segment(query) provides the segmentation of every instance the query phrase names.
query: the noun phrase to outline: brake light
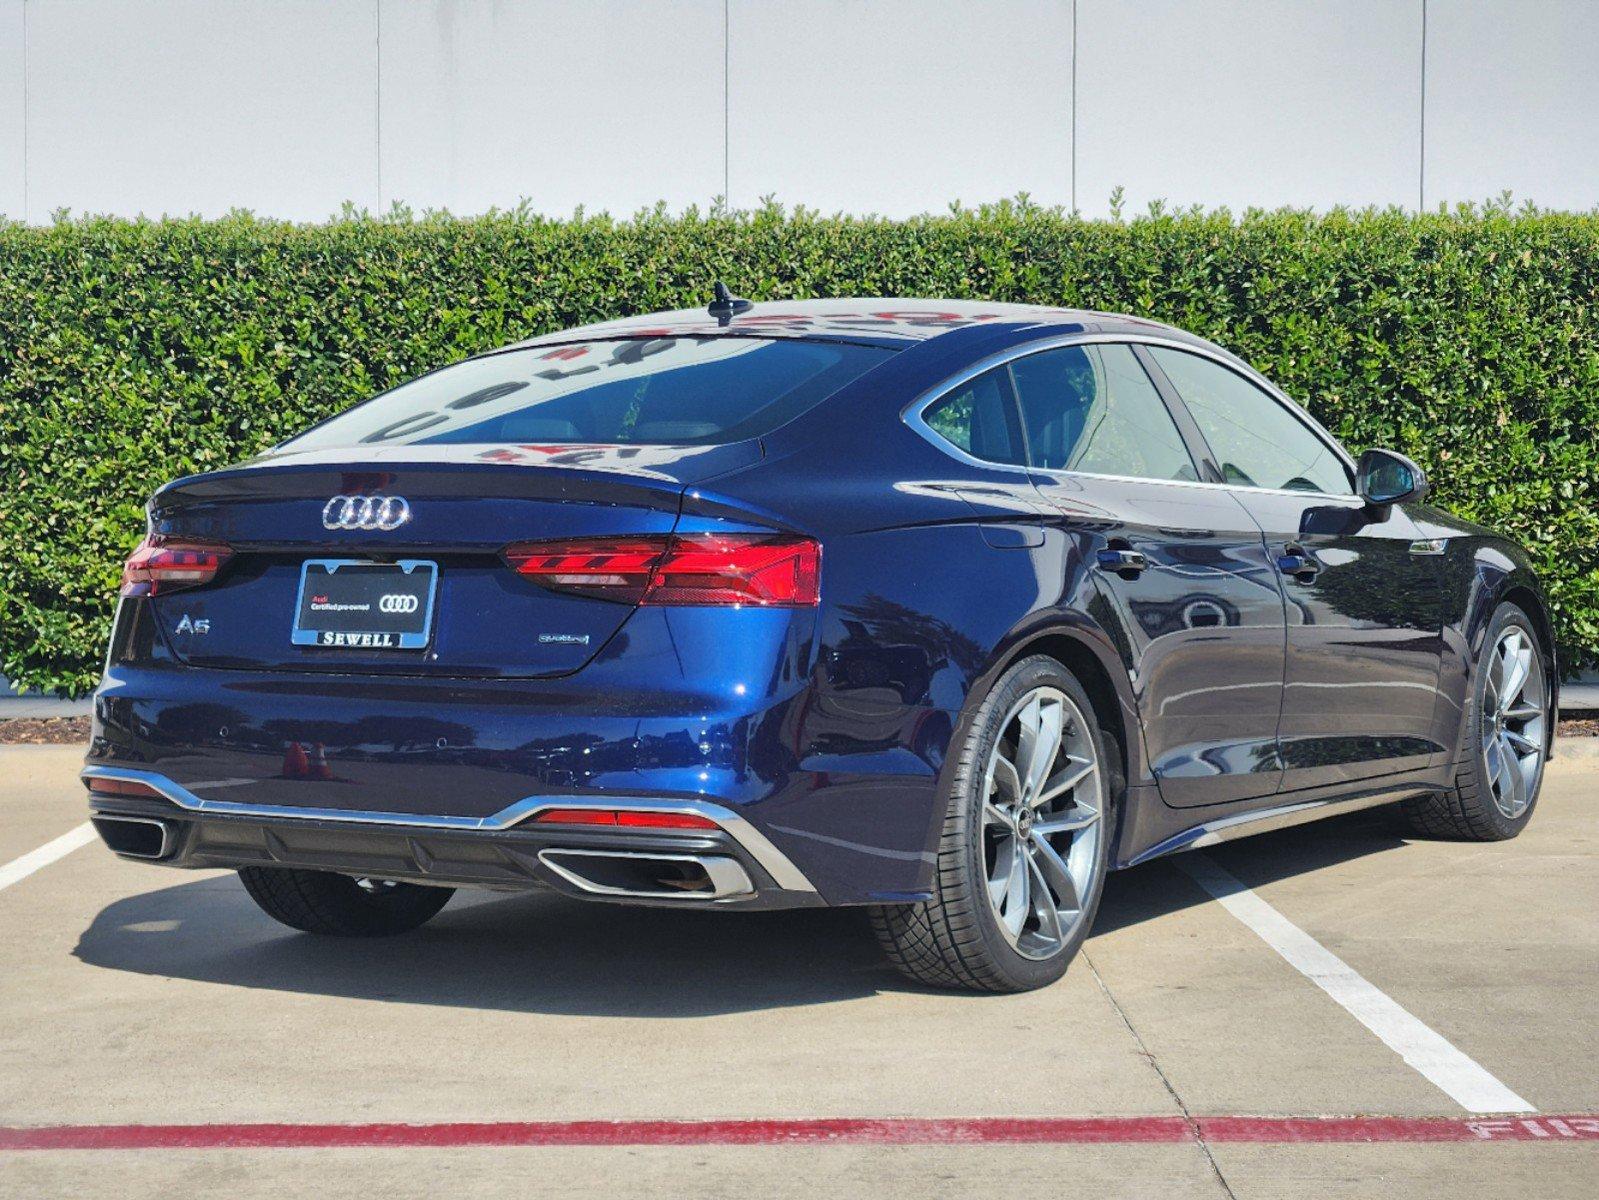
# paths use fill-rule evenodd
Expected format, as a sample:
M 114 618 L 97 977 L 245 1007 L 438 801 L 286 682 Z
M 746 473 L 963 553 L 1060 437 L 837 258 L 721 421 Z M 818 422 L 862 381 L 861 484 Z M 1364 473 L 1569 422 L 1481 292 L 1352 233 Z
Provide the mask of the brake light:
M 814 540 L 797 536 L 737 533 L 597 538 L 512 545 L 505 552 L 506 561 L 520 574 L 552 590 L 647 605 L 810 607 L 819 604 L 820 544 Z
M 125 564 L 120 592 L 122 596 L 156 595 L 210 583 L 233 553 L 224 543 L 172 538 L 152 533 L 139 545 Z
M 717 824 L 708 818 L 691 813 L 620 810 L 555 808 L 544 811 L 534 819 L 534 824 L 547 824 L 676 829 L 718 829 Z

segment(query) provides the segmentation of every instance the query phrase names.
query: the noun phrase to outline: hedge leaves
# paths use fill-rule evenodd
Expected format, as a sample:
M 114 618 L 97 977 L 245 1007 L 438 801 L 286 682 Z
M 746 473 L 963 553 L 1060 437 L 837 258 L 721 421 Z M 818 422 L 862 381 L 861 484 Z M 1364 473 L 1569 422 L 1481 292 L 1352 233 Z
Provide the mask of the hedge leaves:
M 1154 316 L 1230 347 L 1304 403 L 1354 450 L 1384 444 L 1416 457 L 1433 477 L 1436 502 L 1527 543 L 1549 592 L 1566 670 L 1599 662 L 1599 217 L 1489 208 L 1416 216 L 1395 212 L 1155 213 L 1129 222 L 1085 221 L 1020 201 L 903 222 L 780 210 L 547 219 L 516 212 L 473 218 L 354 217 L 303 227 L 238 215 L 218 221 L 67 220 L 47 229 L 0 225 L 0 671 L 27 685 L 81 692 L 95 684 L 122 560 L 142 534 L 144 500 L 166 479 L 238 461 L 327 414 L 419 372 L 536 333 L 616 316 L 705 303 L 715 277 L 754 299 L 842 296 L 964 297 L 1105 309 Z

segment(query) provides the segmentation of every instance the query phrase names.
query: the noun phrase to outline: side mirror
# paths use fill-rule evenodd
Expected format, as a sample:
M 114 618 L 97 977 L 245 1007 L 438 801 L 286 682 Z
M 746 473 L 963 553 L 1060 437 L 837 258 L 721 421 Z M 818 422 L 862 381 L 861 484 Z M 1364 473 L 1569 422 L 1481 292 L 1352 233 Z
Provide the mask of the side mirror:
M 1357 465 L 1357 484 L 1359 493 L 1368 505 L 1385 508 L 1394 504 L 1421 500 L 1427 492 L 1428 484 L 1424 471 L 1409 458 L 1392 451 L 1381 449 L 1371 449 L 1362 454 Z

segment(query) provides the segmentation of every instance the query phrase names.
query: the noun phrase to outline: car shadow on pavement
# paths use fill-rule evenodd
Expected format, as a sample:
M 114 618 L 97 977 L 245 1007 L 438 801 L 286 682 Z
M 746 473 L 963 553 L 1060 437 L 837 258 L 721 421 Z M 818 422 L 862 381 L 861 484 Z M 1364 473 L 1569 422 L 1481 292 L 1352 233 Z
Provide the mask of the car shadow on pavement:
M 188 882 L 130 896 L 106 906 L 80 936 L 74 954 L 87 964 L 120 971 L 282 991 L 455 1007 L 570 1015 L 632 1017 L 688 1017 L 831 1003 L 887 992 L 923 991 L 901 979 L 883 960 L 860 909 L 820 909 L 753 913 L 682 911 L 586 903 L 551 894 L 460 893 L 427 927 L 405 936 L 372 940 L 322 938 L 288 931 L 258 911 L 234 876 L 207 874 Z M 1223 850 L 1228 867 L 1251 886 L 1403 846 L 1394 818 L 1378 810 L 1260 836 Z M 1204 892 L 1169 862 L 1159 861 L 1111 875 L 1095 928 L 1101 934 L 1208 900 Z
M 1246 886 L 1255 887 L 1286 878 L 1303 875 L 1366 856 L 1394 851 L 1416 839 L 1399 820 L 1396 808 L 1387 805 L 1249 837 L 1207 851 Z M 1156 860 L 1109 876 L 1095 925 L 1095 933 L 1111 932 L 1210 899 L 1209 895 L 1177 866 L 1180 856 Z
M 388 939 L 342 939 L 301 934 L 277 925 L 256 908 L 234 875 L 207 876 L 121 899 L 105 907 L 80 936 L 74 954 L 87 964 L 115 970 L 283 991 L 470 1008 L 588 1016 L 687 1017 L 836 1002 L 901 989 L 901 980 L 881 958 L 861 910 L 821 909 L 750 913 L 677 911 L 582 902 L 547 893 L 506 895 L 476 891 L 459 893 L 437 918 L 418 931 Z

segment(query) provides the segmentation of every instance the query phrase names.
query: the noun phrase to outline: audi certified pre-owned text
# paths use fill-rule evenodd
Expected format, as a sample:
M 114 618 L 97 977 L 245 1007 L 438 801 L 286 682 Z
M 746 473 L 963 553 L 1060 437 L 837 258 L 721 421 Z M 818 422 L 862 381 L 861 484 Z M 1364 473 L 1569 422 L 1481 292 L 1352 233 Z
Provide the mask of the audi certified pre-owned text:
M 245 464 L 171 482 L 150 500 L 148 535 L 127 562 L 84 775 L 95 827 L 117 854 L 176 868 L 233 868 L 262 910 L 297 930 L 347 936 L 398 934 L 428 921 L 458 888 L 547 889 L 602 902 L 730 909 L 861 905 L 892 962 L 923 983 L 1000 992 L 1033 988 L 1060 977 L 1091 928 L 1107 872 L 1197 845 L 1388 802 L 1425 833 L 1483 841 L 1514 837 L 1533 816 L 1551 743 L 1557 680 L 1546 600 L 1520 546 L 1427 504 L 1424 473 L 1401 454 L 1370 448 L 1357 458 L 1252 367 L 1210 342 L 1140 318 L 1012 305 L 895 299 L 752 305 L 718 288 L 710 309 L 657 314 L 551 334 L 447 366 L 341 413 Z

